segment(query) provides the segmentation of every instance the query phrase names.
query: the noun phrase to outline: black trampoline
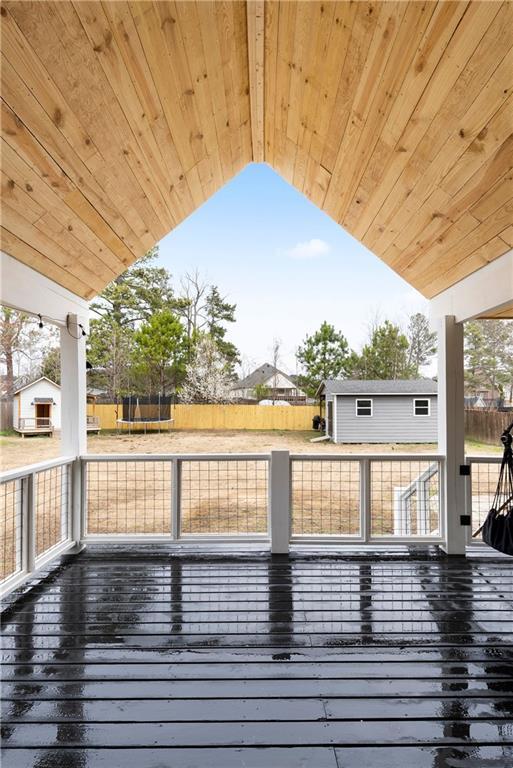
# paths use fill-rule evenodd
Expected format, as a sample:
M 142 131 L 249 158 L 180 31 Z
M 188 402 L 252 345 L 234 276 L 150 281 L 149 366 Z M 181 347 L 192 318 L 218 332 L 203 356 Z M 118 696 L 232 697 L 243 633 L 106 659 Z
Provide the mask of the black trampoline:
M 130 434 L 134 431 L 140 432 L 169 430 L 174 420 L 172 416 L 172 397 L 158 394 L 149 396 L 129 395 L 122 400 L 122 417 L 116 420 L 118 431 L 126 431 Z

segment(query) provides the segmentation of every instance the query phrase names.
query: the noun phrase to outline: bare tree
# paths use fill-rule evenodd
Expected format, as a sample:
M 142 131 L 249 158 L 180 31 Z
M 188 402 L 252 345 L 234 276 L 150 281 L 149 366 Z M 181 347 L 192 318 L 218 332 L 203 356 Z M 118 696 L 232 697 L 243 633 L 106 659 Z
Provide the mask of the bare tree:
M 272 394 L 272 400 L 273 406 L 275 403 L 277 386 L 278 382 L 279 375 L 278 371 L 278 367 L 280 363 L 281 353 L 281 348 L 282 342 L 280 338 L 274 337 L 272 345 L 272 363 L 274 371 L 273 375 Z
M 200 275 L 199 271 L 196 270 L 192 273 L 185 273 L 180 281 L 181 291 L 181 296 L 177 299 L 175 310 L 184 320 L 188 339 L 191 340 L 196 333 L 201 330 L 205 322 L 206 299 L 209 286 Z
M 240 373 L 240 378 L 243 379 L 250 375 L 254 371 L 257 366 L 256 360 L 247 356 L 248 355 L 242 355 L 239 365 Z
M 28 315 L 7 307 L 0 307 L 0 366 L 4 374 L 3 385 L 3 393 L 10 394 L 14 387 L 15 379 L 23 376 L 29 379 L 40 375 L 42 362 L 48 343 L 56 343 L 57 331 L 51 326 L 44 325 L 40 330 L 38 321 Z

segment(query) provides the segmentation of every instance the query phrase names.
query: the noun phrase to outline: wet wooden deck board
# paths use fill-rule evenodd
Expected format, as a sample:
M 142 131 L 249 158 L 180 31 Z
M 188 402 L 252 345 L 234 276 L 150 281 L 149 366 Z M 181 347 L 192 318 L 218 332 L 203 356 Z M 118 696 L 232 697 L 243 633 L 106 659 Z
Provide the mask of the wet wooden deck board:
M 2 674 L 3 768 L 35 765 L 70 768 L 196 766 L 254 768 L 310 766 L 317 768 L 480 768 L 510 768 L 513 764 L 513 567 L 503 561 L 432 558 L 319 558 L 219 557 L 92 548 L 41 575 L 3 613 Z

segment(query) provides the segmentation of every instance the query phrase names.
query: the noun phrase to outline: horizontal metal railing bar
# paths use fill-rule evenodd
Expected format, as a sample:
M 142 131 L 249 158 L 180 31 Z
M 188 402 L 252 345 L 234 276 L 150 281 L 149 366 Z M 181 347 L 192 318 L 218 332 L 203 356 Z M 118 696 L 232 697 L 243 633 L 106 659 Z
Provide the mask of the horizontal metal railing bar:
M 359 461 L 365 460 L 374 461 L 404 461 L 413 462 L 424 461 L 445 461 L 445 456 L 441 454 L 398 454 L 394 453 L 374 454 L 360 454 L 352 453 L 350 454 L 290 454 L 291 461 Z
M 269 536 L 265 534 L 261 535 L 255 534 L 218 534 L 214 533 L 210 534 L 186 534 L 174 540 L 169 533 L 163 534 L 113 534 L 88 534 L 81 539 L 85 543 L 148 543 L 161 543 L 171 545 L 213 544 L 234 543 L 238 542 L 268 544 L 270 540 Z
M 74 462 L 77 457 L 73 456 L 67 456 L 65 457 L 60 457 L 10 470 L 0 473 L 0 483 L 2 483 L 25 477 L 32 474 L 56 467 L 68 465 Z
M 466 463 L 502 463 L 502 455 L 500 454 L 495 455 L 482 455 L 484 456 L 476 455 L 467 455 L 465 458 Z
M 245 534 L 240 532 L 232 534 L 227 533 L 197 534 L 183 534 L 177 539 L 177 543 L 192 544 L 206 543 L 210 544 L 214 543 L 233 543 L 237 542 L 252 543 L 270 543 L 270 537 L 268 533 L 260 534 L 251 533 Z
M 75 541 L 69 538 L 59 542 L 48 549 L 36 558 L 35 563 L 35 570 L 33 573 L 39 569 L 42 568 L 49 563 L 55 558 L 61 555 L 69 549 L 76 545 Z
M 84 543 L 98 543 L 107 542 L 112 544 L 125 542 L 142 543 L 150 543 L 154 542 L 163 543 L 174 543 L 169 532 L 161 534 L 157 533 L 139 534 L 134 534 L 114 533 L 93 534 L 89 533 L 81 539 Z
M 34 569 L 30 571 L 25 570 L 15 574 L 0 585 L 0 599 L 4 598 L 17 588 L 21 586 L 27 581 L 32 578 L 41 570 L 52 561 L 74 547 L 77 543 L 73 540 L 68 539 L 59 543 L 40 555 L 36 560 Z
M 8 576 L 0 582 L 0 598 L 2 598 L 8 594 L 27 580 L 32 573 L 24 569 L 16 571 Z
M 134 461 L 171 461 L 175 460 L 190 461 L 270 461 L 270 454 L 262 453 L 244 454 L 135 454 L 84 454 L 79 457 L 69 456 L 61 457 L 5 471 L 0 474 L 0 482 L 4 482 L 57 466 L 72 463 L 77 457 L 85 462 Z M 444 461 L 446 457 L 442 454 L 353 454 L 290 454 L 291 461 L 359 461 L 363 460 L 376 461 Z M 501 454 L 495 455 L 467 455 L 465 459 L 466 463 L 499 463 L 503 460 Z
M 175 461 L 173 460 L 185 461 L 270 461 L 270 454 L 260 454 L 262 453 L 248 454 L 243 454 L 88 454 L 80 456 L 80 459 L 86 463 L 93 462 L 112 462 L 149 461 L 153 462 L 158 461 Z
M 291 544 L 306 544 L 310 545 L 323 544 L 353 545 L 361 543 L 365 545 L 365 549 L 369 550 L 369 543 L 382 545 L 387 544 L 439 544 L 445 541 L 442 537 L 426 536 L 381 536 L 377 534 L 372 535 L 366 543 L 364 537 L 342 537 L 335 535 L 326 534 L 315 537 L 307 535 L 296 534 L 290 538 Z

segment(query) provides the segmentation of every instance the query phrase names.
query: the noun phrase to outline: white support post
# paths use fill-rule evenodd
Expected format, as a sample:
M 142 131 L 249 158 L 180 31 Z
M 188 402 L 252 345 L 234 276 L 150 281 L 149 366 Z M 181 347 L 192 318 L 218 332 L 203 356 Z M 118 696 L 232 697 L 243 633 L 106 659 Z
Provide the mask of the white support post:
M 372 524 L 371 517 L 372 513 L 371 504 L 371 461 L 367 458 L 359 460 L 360 501 L 360 533 L 366 544 L 370 541 L 372 533 Z
M 172 465 L 171 469 L 172 475 L 171 502 L 171 535 L 172 539 L 177 540 L 180 536 L 180 526 L 181 517 L 180 513 L 181 495 L 181 471 L 182 467 L 180 459 L 174 458 L 172 461 Z
M 438 320 L 438 430 L 439 452 L 445 454 L 444 486 L 441 490 L 445 520 L 445 534 L 446 544 L 443 548 L 450 555 L 465 555 L 465 526 L 461 526 L 460 515 L 465 514 L 465 489 L 464 478 L 460 474 L 460 465 L 464 464 L 465 452 L 464 415 L 464 351 L 463 324 L 456 322 L 454 316 L 446 316 Z
M 80 321 L 76 315 L 68 315 L 68 328 L 62 328 L 60 336 L 61 348 L 61 453 L 66 456 L 86 454 L 87 449 L 86 412 L 86 354 L 85 339 L 78 325 Z
M 23 510 L 22 531 L 25 530 L 27 534 L 23 535 L 23 539 L 25 550 L 23 554 L 23 561 L 24 569 L 30 574 L 35 570 L 36 550 L 35 504 L 36 484 L 36 473 L 32 473 L 23 480 Z
M 75 315 L 68 315 L 67 327 L 61 329 L 60 339 L 61 343 L 61 454 L 67 456 L 81 456 L 87 452 L 86 408 L 86 362 L 85 339 L 78 324 L 81 320 Z M 82 476 L 80 462 L 76 461 L 73 466 L 72 475 L 72 536 L 78 546 L 81 538 L 82 499 Z
M 291 469 L 289 452 L 285 450 L 271 451 L 270 466 L 269 493 L 269 528 L 271 536 L 271 554 L 288 554 L 289 550 L 290 536 L 291 498 Z

